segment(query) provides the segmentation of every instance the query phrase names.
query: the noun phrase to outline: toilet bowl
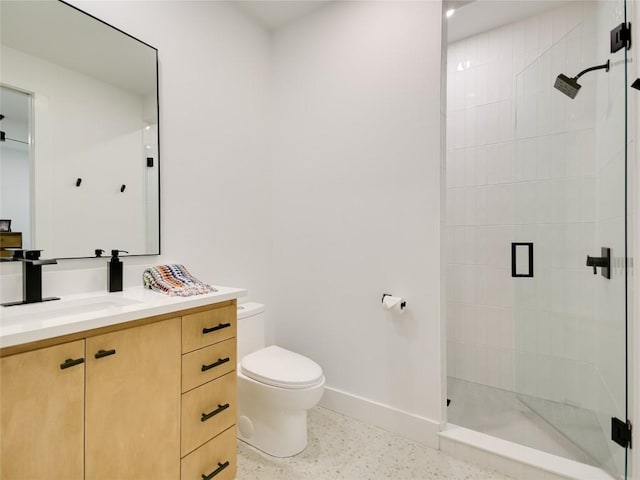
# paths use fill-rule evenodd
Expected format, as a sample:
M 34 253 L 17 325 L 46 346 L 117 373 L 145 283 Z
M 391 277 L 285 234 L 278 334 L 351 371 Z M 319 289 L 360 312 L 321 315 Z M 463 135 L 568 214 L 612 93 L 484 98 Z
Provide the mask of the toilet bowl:
M 318 403 L 323 395 L 325 380 L 321 367 L 309 358 L 275 345 L 264 347 L 264 305 L 252 303 L 239 305 L 238 316 L 238 355 L 239 361 L 237 371 L 238 399 L 238 438 L 272 456 L 285 457 L 296 455 L 305 449 L 307 444 L 307 411 Z

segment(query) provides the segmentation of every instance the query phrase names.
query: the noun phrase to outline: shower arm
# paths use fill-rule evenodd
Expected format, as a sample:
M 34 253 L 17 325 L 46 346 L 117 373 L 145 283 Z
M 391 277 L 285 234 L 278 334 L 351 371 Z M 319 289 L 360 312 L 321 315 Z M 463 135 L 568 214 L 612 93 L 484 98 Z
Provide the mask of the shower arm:
M 609 71 L 610 67 L 610 62 L 608 59 L 605 64 L 588 68 L 584 70 L 577 74 L 574 78 L 574 80 L 578 80 L 581 76 L 591 71 L 602 69 L 606 69 L 607 73 Z

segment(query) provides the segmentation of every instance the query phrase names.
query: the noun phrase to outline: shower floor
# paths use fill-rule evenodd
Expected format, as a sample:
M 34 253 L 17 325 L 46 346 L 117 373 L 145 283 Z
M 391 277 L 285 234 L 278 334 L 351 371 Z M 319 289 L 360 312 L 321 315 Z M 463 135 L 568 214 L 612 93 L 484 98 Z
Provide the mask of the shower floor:
M 515 393 L 488 386 L 448 377 L 448 398 L 452 400 L 447 410 L 448 422 L 457 425 L 556 455 L 590 465 L 597 466 L 593 459 L 550 425 L 517 398 Z

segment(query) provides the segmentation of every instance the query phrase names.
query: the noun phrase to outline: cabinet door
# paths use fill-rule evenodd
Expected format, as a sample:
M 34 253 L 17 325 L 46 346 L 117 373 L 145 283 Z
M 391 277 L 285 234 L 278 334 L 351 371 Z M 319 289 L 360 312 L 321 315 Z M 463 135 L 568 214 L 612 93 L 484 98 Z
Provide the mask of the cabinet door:
M 181 352 L 180 319 L 178 318 L 93 337 L 87 339 L 86 418 L 86 480 L 166 479 L 177 480 L 180 475 L 180 426 Z
M 84 463 L 83 449 L 84 445 L 84 339 L 73 342 L 6 357 L 0 360 L 0 477 L 4 480 L 44 479 L 63 480 L 79 480 L 83 479 Z

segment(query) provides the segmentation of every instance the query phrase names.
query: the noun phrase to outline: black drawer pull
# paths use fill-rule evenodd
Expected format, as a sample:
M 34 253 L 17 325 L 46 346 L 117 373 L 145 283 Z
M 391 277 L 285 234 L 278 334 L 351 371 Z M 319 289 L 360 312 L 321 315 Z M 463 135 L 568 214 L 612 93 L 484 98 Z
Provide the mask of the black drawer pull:
M 219 404 L 217 409 L 207 414 L 203 413 L 202 414 L 201 418 L 201 422 L 204 422 L 225 410 L 231 405 L 227 403 L 223 405 Z
M 203 328 L 202 333 L 205 334 L 219 330 L 230 327 L 232 323 L 220 323 L 220 324 L 214 327 L 208 328 Z
M 116 354 L 116 349 L 104 350 L 100 349 L 95 355 L 96 360 L 97 359 Z
M 208 475 L 203 474 L 201 475 L 202 479 L 203 480 L 209 480 L 211 479 L 223 470 L 229 466 L 229 461 L 227 461 L 223 463 L 218 462 L 218 468 L 216 469 Z
M 230 360 L 229 356 L 225 358 L 220 358 L 215 362 L 211 364 L 207 365 L 202 365 L 201 370 L 203 372 L 216 367 L 230 361 Z
M 77 365 L 84 363 L 85 359 L 83 358 L 73 359 L 69 358 L 64 361 L 64 363 L 60 364 L 60 369 L 64 369 Z

